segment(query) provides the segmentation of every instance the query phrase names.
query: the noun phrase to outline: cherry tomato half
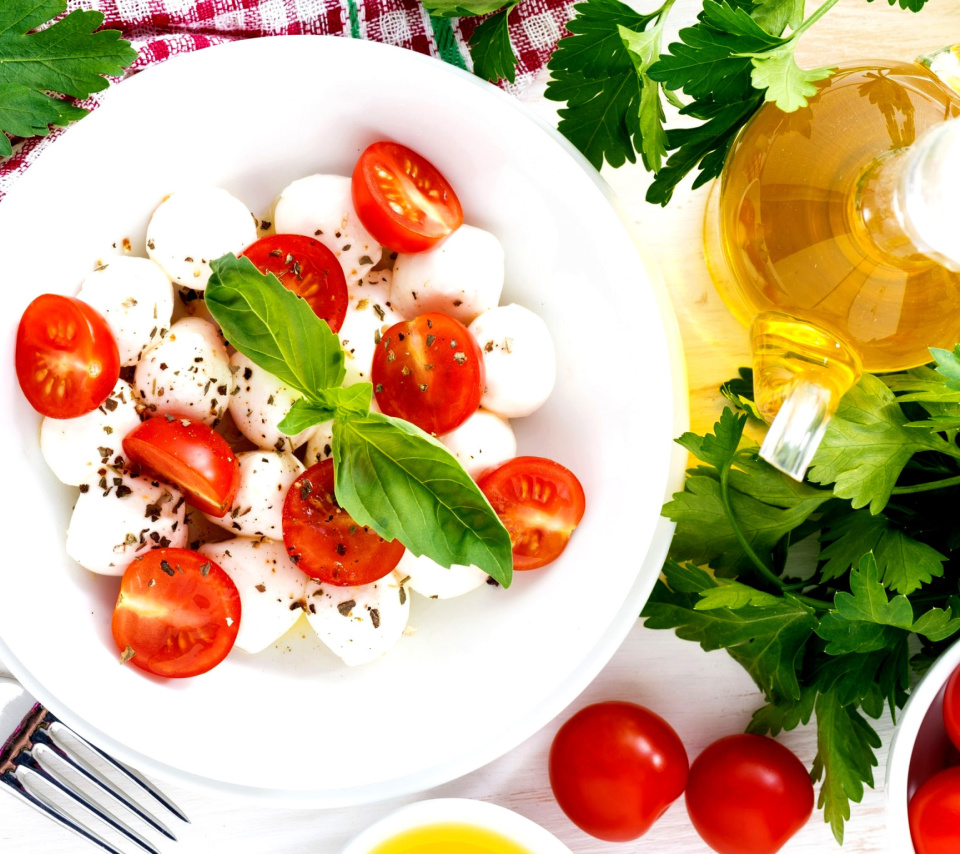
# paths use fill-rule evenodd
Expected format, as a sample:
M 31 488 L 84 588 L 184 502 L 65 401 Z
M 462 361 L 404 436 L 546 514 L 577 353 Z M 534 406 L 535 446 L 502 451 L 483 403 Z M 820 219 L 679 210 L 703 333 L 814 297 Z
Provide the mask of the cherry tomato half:
M 53 294 L 44 294 L 33 300 L 25 310 L 18 327 L 15 356 L 16 372 L 21 389 L 33 408 L 43 415 L 60 419 L 77 417 L 95 409 L 109 396 L 119 378 L 120 362 L 117 344 L 106 320 L 94 309 L 79 299 Z
M 947 682 L 943 700 L 943 720 L 949 738 L 956 749 L 960 751 L 960 666 L 952 674 Z
M 582 518 L 585 508 L 585 495 L 579 480 L 571 471 L 549 459 L 530 456 L 517 457 L 482 475 L 478 485 L 509 532 L 513 549 L 514 570 L 536 569 L 550 563 L 561 554 Z
M 338 259 L 325 245 L 310 237 L 293 234 L 265 235 L 246 248 L 240 255 L 248 258 L 261 273 L 273 273 L 285 287 L 306 300 L 316 315 L 327 322 L 333 332 L 338 332 L 342 326 L 348 305 L 348 292 L 344 273 Z
M 447 180 L 428 160 L 405 146 L 389 141 L 375 142 L 362 152 L 352 174 L 352 199 L 360 221 L 371 235 L 382 245 L 397 252 L 414 253 L 432 248 L 462 224 L 463 216 L 460 201 Z
M 691 764 L 685 796 L 688 813 L 695 828 L 706 843 L 720 854 L 774 854 L 808 821 L 814 807 L 814 790 L 807 770 L 797 757 L 780 743 L 768 737 L 750 734 L 739 734 L 720 739 L 706 748 Z
M 129 460 L 140 464 L 162 479 L 174 484 L 184 492 L 188 503 L 213 516 L 222 517 L 232 505 L 240 484 L 240 471 L 238 459 L 225 439 L 206 424 L 168 415 L 157 415 L 143 422 L 123 439 L 124 452 Z
M 912 838 L 916 854 L 956 854 L 960 849 L 960 766 L 954 766 L 941 771 L 925 781 L 914 794 L 908 806 L 908 815 Z
M 350 586 L 371 583 L 387 575 L 398 563 L 404 552 L 404 546 L 396 540 L 386 541 L 369 527 L 357 525 L 347 512 L 338 506 L 334 493 L 334 477 L 333 460 L 327 459 L 313 465 L 297 478 L 287 492 L 282 513 L 283 541 L 291 558 L 305 574 L 324 582 L 340 586 Z
M 622 701 L 607 701 L 588 706 L 578 711 L 561 726 L 553 740 L 549 756 L 549 776 L 554 795 L 560 807 L 575 824 L 591 836 L 610 841 L 628 841 L 643 835 L 675 799 L 682 795 L 688 772 L 688 757 L 679 736 L 664 719 L 642 706 Z
M 166 677 L 190 677 L 204 673 L 222 661 L 232 648 L 239 629 L 241 606 L 239 594 L 232 580 L 222 568 L 208 558 L 192 550 L 179 548 L 159 548 L 148 552 L 132 561 L 124 573 L 112 620 L 112 633 L 123 660 L 156 675 Z
M 458 427 L 479 408 L 485 382 L 485 369 L 481 350 L 473 336 L 463 324 L 446 314 L 431 312 L 393 325 L 384 333 L 375 349 L 371 369 L 371 377 L 378 405 L 385 414 L 405 419 L 429 433 L 442 435 Z

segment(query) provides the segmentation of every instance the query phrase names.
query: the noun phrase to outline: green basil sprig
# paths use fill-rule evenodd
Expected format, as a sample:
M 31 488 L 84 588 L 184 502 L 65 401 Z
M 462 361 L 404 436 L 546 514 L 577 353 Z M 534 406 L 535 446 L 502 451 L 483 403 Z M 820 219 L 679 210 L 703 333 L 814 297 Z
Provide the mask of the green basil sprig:
M 249 260 L 229 254 L 211 262 L 212 273 L 205 292 L 206 305 L 231 344 L 259 366 L 302 395 L 278 426 L 280 430 L 290 435 L 332 418 L 336 501 L 360 524 L 370 526 L 383 538 L 400 540 L 414 555 L 424 554 L 442 566 L 476 565 L 506 588 L 512 581 L 512 553 L 509 534 L 478 487 L 443 444 L 403 420 L 368 411 L 373 391 L 369 382 L 342 387 L 345 375 L 344 358 L 339 339 L 302 298 L 285 288 L 273 274 L 261 274 Z

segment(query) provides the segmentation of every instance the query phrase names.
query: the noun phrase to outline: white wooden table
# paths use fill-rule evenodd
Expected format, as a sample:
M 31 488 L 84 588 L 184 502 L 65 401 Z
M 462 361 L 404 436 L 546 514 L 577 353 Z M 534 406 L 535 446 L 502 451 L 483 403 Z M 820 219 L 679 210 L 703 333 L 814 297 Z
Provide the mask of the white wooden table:
M 390 810 L 422 798 L 443 796 L 477 798 L 507 806 L 548 828 L 578 854 L 710 854 L 688 821 L 682 799 L 675 803 L 649 833 L 636 842 L 617 844 L 592 839 L 569 822 L 552 799 L 547 776 L 547 753 L 555 730 L 577 708 L 598 700 L 625 699 L 646 705 L 673 723 L 692 759 L 715 738 L 742 731 L 762 698 L 745 672 L 723 652 L 706 653 L 668 632 L 647 630 L 638 624 L 606 667 L 584 693 L 549 725 L 505 756 L 460 779 L 424 793 L 369 806 L 326 811 L 270 809 L 164 784 L 193 820 L 181 831 L 179 844 L 159 844 L 167 854 L 336 854 L 349 838 Z M 689 373 L 691 426 L 700 433 L 709 428 L 723 407 L 716 387 L 748 362 L 746 335 L 721 304 L 707 279 L 699 237 L 706 191 L 679 190 L 668 209 L 650 206 L 642 200 L 648 180 L 640 167 L 603 173 L 620 196 L 669 287 L 680 324 Z M 882 1 L 842 0 L 800 45 L 800 63 L 825 64 L 872 57 L 909 58 L 960 38 L 960 4 L 955 0 L 932 0 L 919 16 L 886 6 Z M 0 851 L 4 854 L 81 854 L 94 849 L 0 792 Z M 887 719 L 877 726 L 884 742 L 876 772 L 877 789 L 868 790 L 847 826 L 846 854 L 882 854 L 887 851 L 882 780 L 892 725 Z M 805 828 L 782 849 L 783 854 L 809 854 L 840 851 L 818 811 Z M 782 735 L 781 740 L 809 766 L 816 751 L 813 727 Z M 553 119 L 555 105 L 542 99 L 543 83 L 528 90 L 522 98 L 536 114 Z M 696 7 L 691 0 L 679 0 L 677 7 L 691 20 Z M 653 4 L 633 0 L 640 9 L 652 8 Z

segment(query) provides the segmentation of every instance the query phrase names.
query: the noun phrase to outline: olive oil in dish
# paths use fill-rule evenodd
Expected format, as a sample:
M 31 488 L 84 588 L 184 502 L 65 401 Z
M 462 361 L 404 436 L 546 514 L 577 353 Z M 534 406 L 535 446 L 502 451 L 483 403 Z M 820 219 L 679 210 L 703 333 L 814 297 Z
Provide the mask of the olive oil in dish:
M 495 831 L 472 824 L 459 822 L 441 822 L 412 828 L 401 832 L 373 847 L 368 854 L 534 854 L 530 850 Z

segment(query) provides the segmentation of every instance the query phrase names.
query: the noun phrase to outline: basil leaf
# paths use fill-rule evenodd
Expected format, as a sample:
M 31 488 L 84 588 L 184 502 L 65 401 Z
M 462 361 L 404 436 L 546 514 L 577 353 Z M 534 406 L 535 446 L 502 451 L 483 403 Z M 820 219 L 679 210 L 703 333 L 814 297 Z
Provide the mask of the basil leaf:
M 205 303 L 229 342 L 256 364 L 290 387 L 312 398 L 320 390 L 341 385 L 345 376 L 344 357 L 338 336 L 312 310 L 307 302 L 283 286 L 273 274 L 261 274 L 249 259 L 228 254 L 211 262 L 212 273 L 205 292 Z
M 506 588 L 512 581 L 512 552 L 509 534 L 478 487 L 446 448 L 410 423 L 377 413 L 336 419 L 333 429 L 333 452 L 336 500 L 360 525 L 369 525 L 386 539 L 398 539 L 415 555 L 424 554 L 442 566 L 476 565 Z
M 289 435 L 294 435 L 310 427 L 339 416 L 365 415 L 369 412 L 372 396 L 372 386 L 368 383 L 358 383 L 350 386 L 322 389 L 306 398 L 296 400 L 284 418 L 277 426 L 280 431 Z

